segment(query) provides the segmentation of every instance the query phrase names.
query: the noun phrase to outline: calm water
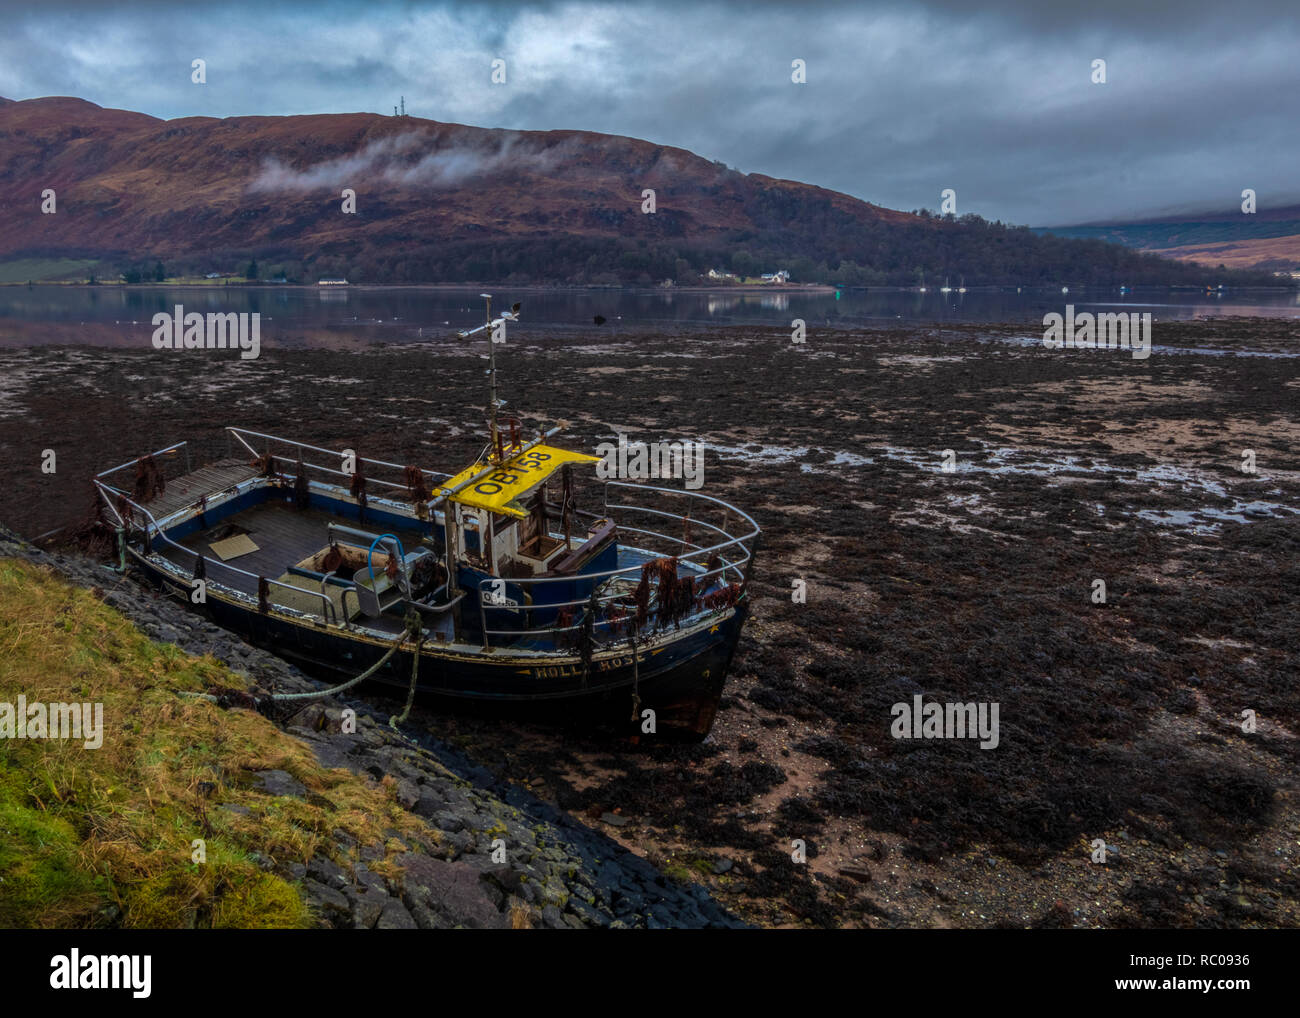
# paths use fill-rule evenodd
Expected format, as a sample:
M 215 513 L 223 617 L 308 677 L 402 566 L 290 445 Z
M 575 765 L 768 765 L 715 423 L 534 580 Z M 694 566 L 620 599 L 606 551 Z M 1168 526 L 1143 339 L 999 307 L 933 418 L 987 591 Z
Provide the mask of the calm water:
M 788 326 L 792 319 L 848 326 L 889 322 L 1039 322 L 1048 311 L 1060 312 L 1068 301 L 1078 309 L 1121 308 L 1151 312 L 1156 319 L 1185 319 L 1206 315 L 1300 316 L 1300 294 L 1287 290 L 1255 290 L 1208 295 L 1198 291 L 1145 290 L 1125 295 L 1114 289 L 1022 289 L 981 290 L 962 293 L 845 290 L 837 295 L 768 292 L 714 293 L 654 290 L 532 290 L 494 286 L 496 309 L 518 300 L 523 303 L 522 325 L 542 330 L 592 326 L 594 315 L 602 315 L 613 328 L 754 323 Z M 260 312 L 264 342 L 274 343 L 277 330 L 297 332 L 296 343 L 314 341 L 303 332 L 341 332 L 375 341 L 403 342 L 434 338 L 483 321 L 480 288 L 455 289 L 260 286 L 137 288 L 109 287 L 0 287 L 0 344 L 10 346 L 54 342 L 113 346 L 147 332 L 153 314 L 182 304 L 186 311 Z M 84 325 L 89 327 L 79 333 L 66 327 Z

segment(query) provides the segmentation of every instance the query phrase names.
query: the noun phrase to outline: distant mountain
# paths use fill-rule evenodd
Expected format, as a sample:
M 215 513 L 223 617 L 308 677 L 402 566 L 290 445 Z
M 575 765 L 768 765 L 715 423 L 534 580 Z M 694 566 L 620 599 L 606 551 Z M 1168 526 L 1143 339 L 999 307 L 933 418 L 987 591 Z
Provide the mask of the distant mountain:
M 964 276 L 968 285 L 1059 283 L 1199 284 L 1210 281 L 1206 271 L 1106 244 L 1037 236 L 1025 227 L 894 211 L 815 186 L 737 171 L 687 151 L 631 138 L 578 131 L 508 131 L 372 114 L 160 119 L 71 98 L 0 102 L 0 262 L 13 265 L 99 263 L 99 272 L 152 272 L 161 261 L 169 274 L 240 271 L 255 259 L 260 276 L 342 276 L 361 282 L 505 281 L 574 283 L 692 281 L 711 266 L 750 275 L 787 268 L 795 280 L 860 284 L 905 284 Z M 57 212 L 41 213 L 44 190 L 56 191 Z M 356 214 L 342 212 L 344 188 L 355 192 Z M 647 190 L 654 190 L 655 212 L 643 213 Z
M 1037 233 L 1069 238 L 1098 239 L 1176 259 L 1216 266 L 1294 271 L 1300 268 L 1300 204 L 1273 208 L 1260 207 L 1254 214 L 1243 213 L 1239 208 L 1216 212 L 1186 213 L 1139 220 L 1037 229 Z

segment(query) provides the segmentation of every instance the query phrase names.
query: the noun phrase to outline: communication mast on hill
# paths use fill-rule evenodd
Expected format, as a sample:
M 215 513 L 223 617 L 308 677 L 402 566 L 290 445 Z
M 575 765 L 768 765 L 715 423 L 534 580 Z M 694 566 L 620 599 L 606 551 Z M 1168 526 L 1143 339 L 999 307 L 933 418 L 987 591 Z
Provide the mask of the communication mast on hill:
M 404 100 L 404 96 L 402 96 L 400 102 L 401 100 L 401 116 L 405 116 Z

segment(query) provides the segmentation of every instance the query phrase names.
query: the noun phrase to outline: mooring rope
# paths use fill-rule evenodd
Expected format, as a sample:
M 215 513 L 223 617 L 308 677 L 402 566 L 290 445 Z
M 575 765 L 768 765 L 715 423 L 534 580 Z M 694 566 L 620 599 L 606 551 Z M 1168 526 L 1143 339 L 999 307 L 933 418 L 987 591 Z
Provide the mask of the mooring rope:
M 300 693 L 271 694 L 270 699 L 277 702 L 293 701 L 318 698 L 334 695 L 348 690 L 370 677 L 384 665 L 410 636 L 417 639 L 415 662 L 413 668 L 413 684 L 414 674 L 418 669 L 419 648 L 423 641 L 418 616 L 413 612 L 406 617 L 406 628 L 381 659 L 364 672 L 340 685 L 323 690 Z
M 401 714 L 390 717 L 389 726 L 396 731 L 400 725 L 406 722 L 412 707 L 415 695 L 417 683 L 421 650 L 424 638 L 422 633 L 417 639 L 415 650 L 413 656 L 411 675 L 411 680 L 405 705 Z
M 639 672 L 635 629 L 629 637 L 632 652 L 633 664 L 633 674 L 634 678 L 632 696 L 632 712 L 631 721 L 636 722 L 639 718 L 641 700 L 639 696 Z

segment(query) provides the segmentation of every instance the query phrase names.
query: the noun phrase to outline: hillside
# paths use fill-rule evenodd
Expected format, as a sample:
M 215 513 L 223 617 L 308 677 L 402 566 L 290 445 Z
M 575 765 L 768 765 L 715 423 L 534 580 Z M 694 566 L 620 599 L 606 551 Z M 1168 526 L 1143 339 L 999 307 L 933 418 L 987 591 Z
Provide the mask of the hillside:
M 507 131 L 372 114 L 160 119 L 66 97 L 0 103 L 0 262 L 96 261 L 101 278 L 162 262 L 170 273 L 240 270 L 256 258 L 263 276 L 282 272 L 295 279 L 340 274 L 361 282 L 489 281 L 601 283 L 691 279 L 713 265 L 748 273 L 787 267 L 796 280 L 853 284 L 916 283 L 923 276 L 962 275 L 969 284 L 1100 283 L 1204 283 L 1206 273 L 1118 247 L 1046 237 L 968 215 L 958 219 L 893 211 L 815 186 L 738 171 L 690 152 L 631 138 L 578 131 Z M 48 187 L 57 192 L 57 213 L 41 214 L 41 194 Z M 341 211 L 343 188 L 356 192 L 356 215 Z M 656 214 L 642 214 L 642 191 L 656 191 Z
M 1069 238 L 1101 240 L 1179 260 L 1238 269 L 1273 269 L 1290 271 L 1300 267 L 1300 204 L 1273 208 L 1260 208 L 1255 214 L 1243 214 L 1239 208 L 1217 212 L 1187 214 L 1121 222 L 1045 228 L 1036 232 Z

